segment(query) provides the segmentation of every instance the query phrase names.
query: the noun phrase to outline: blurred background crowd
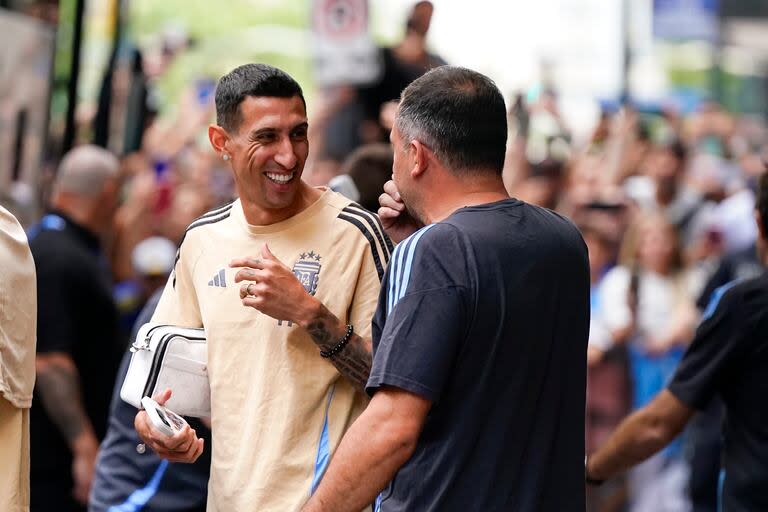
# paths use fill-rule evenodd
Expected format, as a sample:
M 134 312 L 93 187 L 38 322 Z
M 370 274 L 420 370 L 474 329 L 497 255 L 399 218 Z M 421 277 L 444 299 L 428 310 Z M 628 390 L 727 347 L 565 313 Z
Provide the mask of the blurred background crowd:
M 233 199 L 233 182 L 225 162 L 215 158 L 207 139 L 217 77 L 249 60 L 271 63 L 294 75 L 307 91 L 311 152 L 303 177 L 315 186 L 330 186 L 375 211 L 382 185 L 391 175 L 392 153 L 388 139 L 400 90 L 428 69 L 450 62 L 489 74 L 508 95 L 509 135 L 504 180 L 510 195 L 566 214 L 580 227 L 589 249 L 592 278 L 592 319 L 588 357 L 587 452 L 598 446 L 623 418 L 663 389 L 718 286 L 761 272 L 755 251 L 754 192 L 768 155 L 768 5 L 761 1 L 543 0 L 536 2 L 476 2 L 228 0 L 224 2 L 128 0 L 0 1 L 0 40 L 4 39 L 0 84 L 0 201 L 33 233 L 45 211 L 60 158 L 73 147 L 87 143 L 106 148 L 119 158 L 118 204 L 102 236 L 121 327 L 128 334 L 143 304 L 165 282 L 186 227 L 199 215 Z M 645 502 L 649 496 L 665 496 L 666 511 L 715 510 L 719 468 L 721 411 L 715 402 L 675 444 L 629 473 L 625 480 L 590 491 L 591 510 L 661 510 Z

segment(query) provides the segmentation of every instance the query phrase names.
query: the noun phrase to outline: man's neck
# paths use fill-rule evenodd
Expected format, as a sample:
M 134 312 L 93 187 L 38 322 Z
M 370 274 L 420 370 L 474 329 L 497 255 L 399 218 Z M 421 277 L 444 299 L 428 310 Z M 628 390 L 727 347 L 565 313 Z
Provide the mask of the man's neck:
M 423 209 L 428 223 L 438 222 L 444 220 L 457 210 L 464 207 L 491 203 L 510 198 L 500 177 L 491 177 L 493 178 L 464 180 L 456 178 L 455 183 L 441 187 L 435 187 L 434 191 L 428 199 Z
M 77 225 L 85 229 L 96 237 L 100 237 L 100 232 L 98 224 L 94 220 L 90 212 L 92 207 L 84 202 L 58 196 L 52 201 L 51 206 L 54 210 L 60 212 Z
M 278 223 L 286 220 L 299 214 L 317 201 L 322 194 L 321 190 L 312 187 L 302 182 L 301 186 L 292 204 L 285 208 L 275 209 L 267 209 L 246 200 L 241 200 L 244 215 L 248 224 L 255 226 L 266 226 Z

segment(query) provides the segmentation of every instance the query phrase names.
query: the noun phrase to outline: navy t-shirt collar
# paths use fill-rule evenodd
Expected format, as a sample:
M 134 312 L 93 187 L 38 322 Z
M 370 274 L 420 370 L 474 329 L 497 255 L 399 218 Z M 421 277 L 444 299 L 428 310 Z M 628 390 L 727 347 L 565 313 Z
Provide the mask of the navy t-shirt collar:
M 455 213 L 465 211 L 488 210 L 503 207 L 515 206 L 518 204 L 522 204 L 522 201 L 514 197 L 510 197 L 487 203 L 483 203 L 474 205 L 470 205 L 459 208 Z

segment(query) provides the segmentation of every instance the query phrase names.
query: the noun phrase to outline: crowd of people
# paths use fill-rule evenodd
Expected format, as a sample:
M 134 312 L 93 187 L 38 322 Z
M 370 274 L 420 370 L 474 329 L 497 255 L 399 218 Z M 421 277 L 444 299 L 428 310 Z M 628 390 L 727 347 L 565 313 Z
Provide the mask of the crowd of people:
M 703 102 L 694 112 L 680 113 L 670 103 L 653 110 L 626 105 L 605 108 L 588 138 L 575 137 L 558 110 L 557 92 L 547 87 L 515 98 L 507 109 L 493 82 L 477 73 L 448 65 L 425 47 L 433 7 L 420 1 L 411 13 L 402 43 L 382 51 L 385 68 L 379 84 L 322 91 L 313 106 L 292 78 L 271 66 L 252 64 L 233 69 L 202 101 L 195 86 L 182 97 L 174 118 L 151 121 L 136 149 L 119 157 L 95 145 L 79 145 L 62 159 L 46 193 L 46 215 L 24 224 L 31 257 L 15 217 L 29 219 L 29 208 L 15 196 L 2 196 L 0 256 L 20 276 L 0 286 L 1 454 L 14 445 L 31 448 L 0 471 L 0 506 L 31 501 L 31 510 L 364 510 L 569 510 L 653 512 L 748 510 L 767 505 L 763 454 L 768 418 L 748 411 L 764 388 L 765 352 L 756 335 L 765 325 L 762 247 L 767 201 L 768 125 L 761 119 L 727 112 L 714 102 Z M 212 418 L 197 419 L 170 440 L 156 434 L 147 418 L 118 397 L 137 327 L 149 321 L 207 329 Z M 23 482 L 27 474 L 30 493 L 18 492 L 7 482 Z M 314 270 L 308 283 L 297 278 L 308 261 Z M 30 282 L 32 257 L 38 284 Z

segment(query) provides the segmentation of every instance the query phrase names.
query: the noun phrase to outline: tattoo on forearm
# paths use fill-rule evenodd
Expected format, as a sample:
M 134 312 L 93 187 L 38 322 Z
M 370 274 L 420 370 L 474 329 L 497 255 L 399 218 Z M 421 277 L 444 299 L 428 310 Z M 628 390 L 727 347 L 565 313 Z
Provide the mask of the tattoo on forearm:
M 321 319 L 311 322 L 307 328 L 307 330 L 315 343 L 322 349 L 330 348 L 331 339 L 331 335 L 328 331 L 324 320 Z
M 364 390 L 370 373 L 372 360 L 370 342 L 354 333 L 350 340 L 341 352 L 329 359 L 339 371 L 359 389 Z M 339 332 L 333 326 L 339 322 L 331 313 L 323 308 L 323 315 L 308 325 L 307 330 L 315 343 L 320 349 L 327 350 L 333 347 L 344 334 L 343 330 Z
M 71 442 L 81 434 L 88 420 L 82 405 L 79 379 L 76 373 L 69 369 L 58 365 L 51 365 L 37 374 L 37 384 L 43 405 L 53 421 L 60 429 L 67 441 Z
M 355 335 L 343 350 L 338 354 L 334 355 L 331 359 L 333 363 L 355 386 L 364 391 L 371 371 L 371 356 L 370 349 L 365 348 L 365 340 L 359 336 Z

